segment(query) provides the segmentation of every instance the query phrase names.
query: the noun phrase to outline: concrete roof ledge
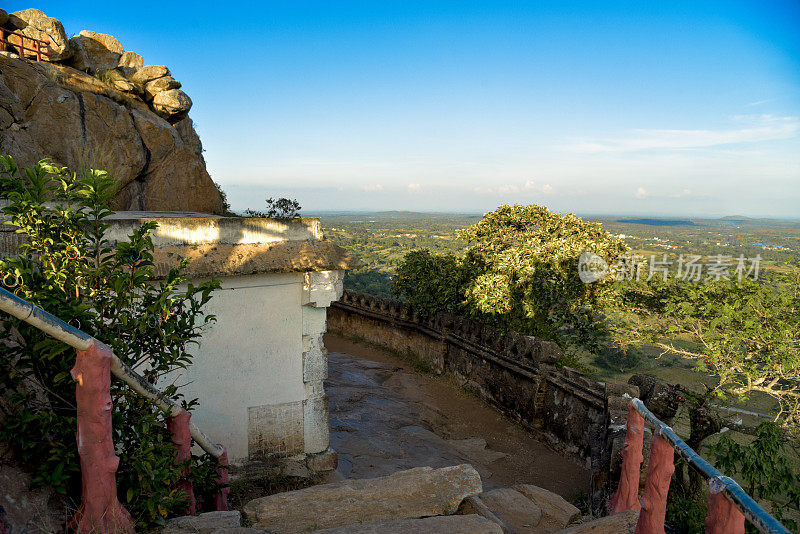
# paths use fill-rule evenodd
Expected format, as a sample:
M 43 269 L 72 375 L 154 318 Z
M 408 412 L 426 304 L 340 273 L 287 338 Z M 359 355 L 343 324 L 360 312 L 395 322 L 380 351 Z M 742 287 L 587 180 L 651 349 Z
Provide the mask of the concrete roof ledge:
M 126 240 L 132 231 L 148 221 L 155 221 L 159 225 L 152 235 L 155 246 L 172 245 L 226 244 L 260 244 L 293 241 L 324 240 L 321 222 L 315 218 L 276 219 L 216 216 L 207 214 L 174 212 L 117 212 L 106 220 L 113 224 L 106 235 L 110 242 L 114 243 Z
M 171 212 L 119 212 L 106 219 L 111 225 L 106 235 L 112 244 L 122 241 L 144 222 L 155 221 L 159 227 L 153 232 L 155 275 L 164 276 L 184 259 L 189 259 L 187 274 L 193 277 L 220 277 L 273 272 L 305 272 L 350 269 L 359 264 L 346 250 L 324 239 L 321 223 L 315 218 L 274 219 L 214 216 L 206 214 Z

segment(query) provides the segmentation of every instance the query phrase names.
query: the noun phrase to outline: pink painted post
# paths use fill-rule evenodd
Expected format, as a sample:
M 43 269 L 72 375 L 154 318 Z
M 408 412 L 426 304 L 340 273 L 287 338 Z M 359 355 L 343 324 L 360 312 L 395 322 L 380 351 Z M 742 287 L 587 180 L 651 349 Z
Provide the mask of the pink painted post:
M 215 497 L 214 503 L 215 503 L 215 511 L 229 511 L 228 496 L 230 489 L 227 485 L 229 483 L 227 450 L 223 447 L 223 453 L 218 459 L 218 478 L 216 479 L 216 483 L 225 485 L 225 487 L 221 488 Z
M 664 526 L 667 503 L 667 496 L 672 475 L 675 469 L 674 464 L 674 449 L 662 436 L 659 429 L 654 434 L 651 446 L 651 452 L 645 486 L 641 501 L 642 507 L 636 529 L 634 534 L 664 534 L 665 530 Z
M 643 456 L 642 452 L 644 433 L 644 419 L 635 409 L 631 401 L 628 407 L 627 429 L 622 454 L 622 463 L 619 486 L 610 502 L 609 509 L 612 514 L 624 511 L 638 511 L 640 507 L 638 496 Z
M 105 534 L 134 532 L 134 524 L 129 512 L 118 502 L 115 475 L 120 459 L 115 455 L 112 434 L 112 404 L 110 394 L 110 368 L 112 353 L 107 346 L 96 341 L 87 351 L 77 351 L 77 360 L 70 374 L 76 382 L 77 422 L 77 442 L 80 459 L 82 482 L 82 497 L 80 506 L 70 522 L 70 528 L 79 534 L 91 532 Z
M 708 513 L 705 523 L 707 534 L 744 534 L 745 530 L 745 518 L 742 512 L 722 493 L 724 486 L 716 477 L 709 480 Z
M 171 439 L 172 443 L 176 445 L 176 454 L 175 463 L 178 464 L 185 462 L 191 458 L 191 437 L 189 425 L 191 414 L 185 410 L 176 416 L 169 417 L 167 421 L 167 427 L 172 436 Z M 184 478 L 176 483 L 176 488 L 184 491 L 187 495 L 189 500 L 187 509 L 185 515 L 196 515 L 196 500 L 191 482 L 188 478 L 190 471 L 187 464 L 183 472 Z

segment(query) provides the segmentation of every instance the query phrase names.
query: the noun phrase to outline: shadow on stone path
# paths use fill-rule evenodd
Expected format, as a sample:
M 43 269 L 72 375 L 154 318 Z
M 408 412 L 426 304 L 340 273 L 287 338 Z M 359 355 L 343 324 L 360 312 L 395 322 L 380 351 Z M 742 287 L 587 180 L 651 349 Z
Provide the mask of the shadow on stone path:
M 465 463 L 471 463 L 481 475 L 485 490 L 517 484 L 532 484 L 551 490 L 569 500 L 588 491 L 589 483 L 588 471 L 536 440 L 532 434 L 475 397 L 465 392 L 446 377 L 425 376 L 415 372 L 408 363 L 387 352 L 365 345 L 354 343 L 332 334 L 325 334 L 325 344 L 329 351 L 329 378 L 325 384 L 330 403 L 331 446 L 339 455 L 339 472 L 346 478 L 372 478 L 419 466 L 441 467 Z

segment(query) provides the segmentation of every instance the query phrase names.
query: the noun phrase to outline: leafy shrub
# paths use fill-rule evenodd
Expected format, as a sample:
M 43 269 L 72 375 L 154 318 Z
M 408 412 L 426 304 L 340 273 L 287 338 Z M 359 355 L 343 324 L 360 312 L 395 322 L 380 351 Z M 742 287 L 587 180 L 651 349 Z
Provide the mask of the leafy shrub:
M 716 459 L 716 467 L 725 474 L 738 478 L 744 490 L 756 500 L 767 500 L 772 502 L 772 515 L 786 525 L 791 530 L 796 531 L 798 526 L 795 521 L 786 518 L 786 511 L 791 510 L 797 513 L 800 509 L 800 474 L 792 465 L 787 454 L 787 441 L 780 427 L 772 422 L 764 422 L 757 427 L 755 439 L 748 445 L 741 445 L 725 434 L 711 450 Z M 748 531 L 757 532 L 752 526 L 748 524 Z
M 457 312 L 461 310 L 464 297 L 465 271 L 459 260 L 451 254 L 441 255 L 434 254 L 425 249 L 410 252 L 405 255 L 398 269 L 398 273 L 393 279 L 392 294 L 413 305 L 414 309 L 424 316 L 431 316 L 440 311 L 449 312 Z
M 115 190 L 115 180 L 103 171 L 92 170 L 76 173 L 51 165 L 46 159 L 20 173 L 12 157 L 0 157 L 0 191 L 9 204 L 1 210 L 25 241 L 18 249 L 19 257 L 0 259 L 0 279 L 9 290 L 106 343 L 121 360 L 153 383 L 169 372 L 186 367 L 192 360 L 186 349 L 200 334 L 200 328 L 215 318 L 202 311 L 219 281 L 210 281 L 195 287 L 181 274 L 186 262 L 159 281 L 154 280 L 153 244 L 149 235 L 157 224 L 148 222 L 113 249 L 104 236 L 109 226 L 104 220 L 113 213 L 106 207 Z M 48 485 L 67 495 L 80 494 L 79 462 L 75 440 L 76 421 L 75 386 L 69 374 L 75 359 L 74 350 L 22 321 L 3 316 L 0 325 L 0 377 L 0 391 L 9 403 L 0 437 L 19 461 L 32 468 L 34 486 Z M 121 461 L 117 474 L 119 498 L 141 526 L 162 522 L 165 517 L 185 510 L 186 494 L 172 489 L 184 466 L 174 464 L 175 448 L 165 427 L 165 414 L 118 381 L 112 381 L 114 443 Z M 164 390 L 165 395 L 176 400 L 183 398 L 173 384 Z M 196 403 L 182 401 L 187 410 Z
M 254 217 L 280 219 L 286 219 L 299 218 L 301 207 L 298 201 L 285 198 L 272 199 L 271 197 L 266 200 L 267 208 L 266 212 L 248 209 L 244 212 L 246 217 Z
M 394 293 L 427 313 L 443 310 L 456 310 L 494 324 L 504 330 L 513 330 L 543 338 L 559 341 L 563 345 L 576 344 L 596 349 L 606 334 L 604 318 L 599 311 L 614 300 L 615 293 L 609 277 L 591 284 L 584 283 L 579 279 L 578 261 L 582 252 L 591 251 L 613 265 L 619 255 L 627 251 L 626 244 L 602 230 L 599 224 L 587 222 L 574 215 L 562 215 L 537 205 L 505 205 L 486 215 L 475 225 L 458 234 L 468 245 L 463 260 L 451 256 L 435 256 L 426 250 L 409 252 L 400 266 L 394 285 Z

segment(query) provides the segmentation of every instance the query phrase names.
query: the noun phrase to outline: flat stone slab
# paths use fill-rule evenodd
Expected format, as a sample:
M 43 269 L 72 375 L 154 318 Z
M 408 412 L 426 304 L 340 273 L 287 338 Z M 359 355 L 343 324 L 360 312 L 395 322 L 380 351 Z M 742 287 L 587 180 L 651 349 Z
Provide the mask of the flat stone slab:
M 504 523 L 509 532 L 524 533 L 539 533 L 537 528 L 542 518 L 543 512 L 539 506 L 523 494 L 511 488 L 498 488 L 485 493 L 480 496 L 481 501 Z
M 639 515 L 639 511 L 625 511 L 609 516 L 604 517 L 590 522 L 578 525 L 562 530 L 557 531 L 555 534 L 634 534 Z
M 215 511 L 200 514 L 196 516 L 186 516 L 178 517 L 168 520 L 161 534 L 216 534 L 219 532 L 234 532 L 243 534 L 252 530 L 241 527 L 241 513 L 238 511 Z M 251 532 L 264 532 L 254 530 Z
M 554 493 L 534 485 L 523 484 L 512 487 L 517 491 L 532 501 L 541 508 L 543 515 L 543 521 L 548 522 L 548 532 L 552 532 L 553 530 L 562 529 L 579 520 L 581 516 L 580 510 L 560 496 Z
M 438 516 L 419 519 L 412 519 L 363 525 L 352 525 L 331 529 L 316 531 L 316 534 L 440 534 L 444 533 L 451 534 L 502 534 L 502 528 L 490 521 L 477 515 L 458 515 L 454 516 Z
M 266 530 L 274 534 L 288 534 L 340 527 L 355 524 L 367 524 L 453 514 L 465 498 L 480 494 L 482 490 L 481 478 L 471 465 L 463 464 L 439 469 L 424 467 L 398 472 L 388 476 L 369 479 L 351 479 L 273 495 L 256 499 L 245 505 L 243 512 L 254 528 Z

